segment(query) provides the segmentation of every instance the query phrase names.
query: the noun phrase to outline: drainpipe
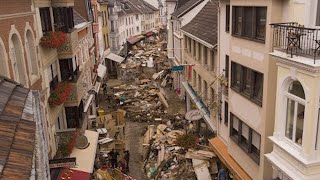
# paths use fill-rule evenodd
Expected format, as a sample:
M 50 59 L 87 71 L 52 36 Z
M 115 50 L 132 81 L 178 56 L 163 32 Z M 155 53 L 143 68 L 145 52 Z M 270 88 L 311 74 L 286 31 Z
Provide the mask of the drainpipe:
M 172 31 L 172 46 L 173 44 L 172 48 L 173 58 L 175 57 L 174 50 L 174 31 L 173 22 L 171 19 Z

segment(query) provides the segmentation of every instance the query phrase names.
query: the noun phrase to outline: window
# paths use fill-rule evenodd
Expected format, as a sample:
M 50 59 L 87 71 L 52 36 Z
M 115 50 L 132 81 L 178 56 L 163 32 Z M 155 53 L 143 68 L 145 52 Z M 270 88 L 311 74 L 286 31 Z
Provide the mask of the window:
M 213 71 L 214 71 L 215 66 L 214 55 L 214 51 L 210 51 L 210 55 L 211 65 L 210 70 Z
M 49 7 L 44 7 L 46 8 L 39 8 L 40 15 L 41 21 L 42 32 L 44 33 L 47 32 L 52 31 L 52 26 L 51 22 L 50 9 Z
M 201 51 L 202 51 L 201 45 L 202 46 L 199 42 L 198 45 L 198 59 L 197 57 L 198 61 L 200 61 L 201 64 L 202 56 L 200 55 L 202 55 Z
M 192 80 L 193 82 L 193 86 L 196 87 L 197 85 L 197 84 L 196 81 L 197 83 L 196 77 L 197 79 L 197 75 L 195 70 L 193 70 L 193 76 Z
M 54 19 L 54 23 L 55 29 L 56 31 L 69 32 L 73 29 L 74 25 L 73 13 L 73 9 L 72 7 L 68 8 L 62 7 L 64 8 L 59 7 L 61 8 L 53 8 Z
M 253 39 L 256 39 L 264 41 L 265 37 L 266 27 L 266 18 L 267 8 L 265 7 L 247 7 L 233 6 L 233 31 L 232 31 L 234 35 L 238 35 L 246 37 Z
M 244 150 L 257 164 L 260 164 L 260 148 L 261 138 L 260 134 L 259 134 L 251 128 L 245 123 L 241 121 L 238 117 L 231 113 L 230 114 L 230 138 Z
M 128 25 L 128 21 L 126 17 L 126 25 Z
M 232 87 L 236 89 L 240 90 L 241 80 L 241 65 L 234 63 L 232 63 L 231 68 L 232 73 L 231 76 L 232 74 L 231 87 Z
M 0 37 L 0 75 L 7 77 L 9 77 L 9 75 L 7 65 L 6 52 L 4 46 L 1 45 L 2 40 L 1 39 Z
M 225 104 L 224 109 L 224 123 L 227 127 L 228 125 L 228 104 L 225 100 L 224 106 Z
M 188 52 L 191 53 L 191 45 L 192 41 L 189 37 L 188 40 L 188 45 L 189 43 L 188 48 Z
M 248 98 L 255 103 L 261 106 L 262 106 L 263 92 L 263 74 L 241 65 L 234 62 L 232 62 L 231 65 L 231 88 L 236 91 Z
M 26 34 L 26 43 L 25 43 L 27 51 L 27 58 L 29 67 L 31 74 L 31 75 L 35 76 L 39 75 L 38 74 L 37 57 L 36 52 L 34 41 L 33 35 L 32 34 L 30 30 L 28 30 Z
M 61 80 L 66 81 L 76 82 L 77 81 L 79 76 L 80 76 L 79 67 L 77 64 L 75 59 L 70 58 L 68 59 L 60 59 L 59 61 L 61 76 Z
M 230 28 L 230 5 L 226 5 L 226 24 L 225 31 L 228 32 L 229 32 Z
M 138 33 L 139 31 L 139 27 L 137 25 L 136 29 Z
M 111 21 L 111 32 L 115 32 L 114 21 Z
M 266 8 L 260 7 L 255 9 L 258 11 L 256 11 L 257 15 L 256 22 L 257 20 L 256 25 L 257 23 L 256 30 L 256 38 L 261 39 L 265 39 L 266 21 L 266 16 L 267 12 Z
M 229 57 L 227 54 L 225 57 L 225 75 L 226 79 L 229 79 Z
M 207 47 L 203 47 L 204 48 L 204 52 L 203 50 L 204 53 L 203 56 L 204 60 L 204 64 L 207 65 L 208 63 L 208 56 L 207 58 L 208 54 L 207 51 L 208 51 Z
M 52 91 L 57 87 L 58 83 L 58 74 L 57 67 L 56 63 L 54 63 L 50 65 L 48 71 L 48 76 L 50 91 Z
M 198 92 L 201 93 L 202 91 L 202 79 L 200 75 L 198 75 Z
M 206 81 L 204 81 L 204 87 L 203 94 L 205 102 L 209 101 L 208 100 L 208 95 L 207 97 L 208 92 L 207 94 L 208 90 L 207 92 L 208 86 L 208 85 Z
M 138 22 L 139 18 L 139 15 L 137 13 L 136 15 L 136 19 Z
M 287 100 L 286 122 L 286 127 L 285 136 L 291 140 L 292 141 L 300 146 L 302 145 L 303 135 L 304 114 L 305 112 L 305 94 L 302 86 L 299 81 L 295 81 L 291 83 L 289 87 L 288 92 L 286 92 Z
M 196 41 L 192 40 L 193 44 L 193 57 L 196 57 Z

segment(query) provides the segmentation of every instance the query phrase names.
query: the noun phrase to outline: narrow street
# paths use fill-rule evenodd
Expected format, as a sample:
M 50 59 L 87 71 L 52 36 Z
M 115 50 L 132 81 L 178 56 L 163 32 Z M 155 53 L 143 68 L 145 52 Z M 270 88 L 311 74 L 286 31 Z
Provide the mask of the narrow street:
M 130 161 L 129 166 L 130 172 L 127 174 L 138 180 L 143 180 L 148 179 L 146 172 L 144 172 L 144 161 L 142 153 L 142 147 L 144 135 L 147 129 L 147 125 L 158 125 L 159 122 L 152 121 L 146 122 L 132 121 L 130 118 L 126 117 L 125 134 L 125 138 L 126 150 L 129 150 L 130 154 Z M 169 107 L 166 111 L 167 111 L 167 115 L 172 117 L 176 114 L 184 114 L 185 112 L 184 105 L 183 101 L 179 99 L 176 93 L 168 88 L 164 88 L 166 96 L 168 101 Z M 112 88 L 126 84 L 134 84 L 134 82 L 111 79 L 107 82 L 109 91 Z M 151 75 L 155 73 L 155 68 L 147 68 L 144 70 L 146 77 L 152 79 Z M 104 101 L 99 105 L 104 108 L 107 113 L 109 111 L 108 107 L 107 102 Z

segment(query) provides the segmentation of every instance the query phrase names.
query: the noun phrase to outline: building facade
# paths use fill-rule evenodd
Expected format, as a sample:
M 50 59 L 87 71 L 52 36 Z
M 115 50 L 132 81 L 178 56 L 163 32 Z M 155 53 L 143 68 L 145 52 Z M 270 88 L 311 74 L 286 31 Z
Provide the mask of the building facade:
M 319 19 L 320 7 L 319 1 L 304 1 L 300 2 L 294 1 L 287 1 L 278 6 L 283 13 L 279 18 L 271 24 L 273 38 L 271 42 L 272 45 L 271 56 L 277 63 L 276 73 L 277 77 L 276 85 L 277 85 L 276 93 L 275 115 L 274 120 L 275 122 L 273 134 L 270 135 L 270 139 L 273 145 L 273 149 L 271 153 L 266 154 L 266 158 L 272 163 L 273 173 L 271 178 L 284 180 L 293 179 L 320 179 L 319 152 L 319 60 L 319 30 L 320 23 Z
M 217 137 L 211 141 L 211 145 L 216 153 L 224 160 L 224 164 L 227 168 L 234 176 L 239 178 L 262 179 L 271 179 L 272 170 L 269 163 L 265 158 L 264 154 L 271 152 L 272 148 L 268 136 L 272 135 L 274 123 L 275 84 L 276 78 L 276 61 L 270 58 L 269 53 L 271 46 L 270 40 L 272 40 L 271 27 L 267 25 L 278 20 L 278 16 L 280 4 L 278 1 L 235 1 L 220 1 L 219 26 L 219 73 L 224 73 L 225 75 L 221 82 L 219 89 L 220 115 L 217 127 Z
M 214 3 L 207 1 L 194 18 L 187 24 L 181 28 L 182 35 L 184 36 L 182 46 L 184 50 L 183 53 L 183 63 L 185 68 L 183 76 L 178 76 L 179 81 L 181 78 L 181 86 L 184 91 L 183 94 L 186 101 L 186 108 L 187 112 L 196 109 L 200 111 L 203 115 L 202 120 L 196 125 L 200 135 L 206 137 L 206 138 L 213 137 L 213 132 L 216 132 L 217 100 L 215 94 L 217 87 L 217 77 L 215 73 L 218 67 L 217 64 L 218 60 L 217 49 L 217 35 L 216 30 L 218 21 L 217 16 L 218 8 Z

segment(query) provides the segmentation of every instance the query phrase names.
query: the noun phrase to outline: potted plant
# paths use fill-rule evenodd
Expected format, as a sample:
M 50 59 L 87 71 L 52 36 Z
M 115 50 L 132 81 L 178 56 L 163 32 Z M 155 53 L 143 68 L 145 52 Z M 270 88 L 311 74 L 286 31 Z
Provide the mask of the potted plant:
M 68 97 L 69 97 L 71 90 L 71 86 L 69 84 L 65 83 L 60 83 L 56 89 L 52 92 L 48 100 L 50 106 L 57 106 L 65 102 Z
M 66 42 L 66 34 L 62 32 L 58 31 L 59 32 L 49 32 L 45 33 L 43 37 L 40 40 L 40 45 L 46 48 L 57 48 Z

